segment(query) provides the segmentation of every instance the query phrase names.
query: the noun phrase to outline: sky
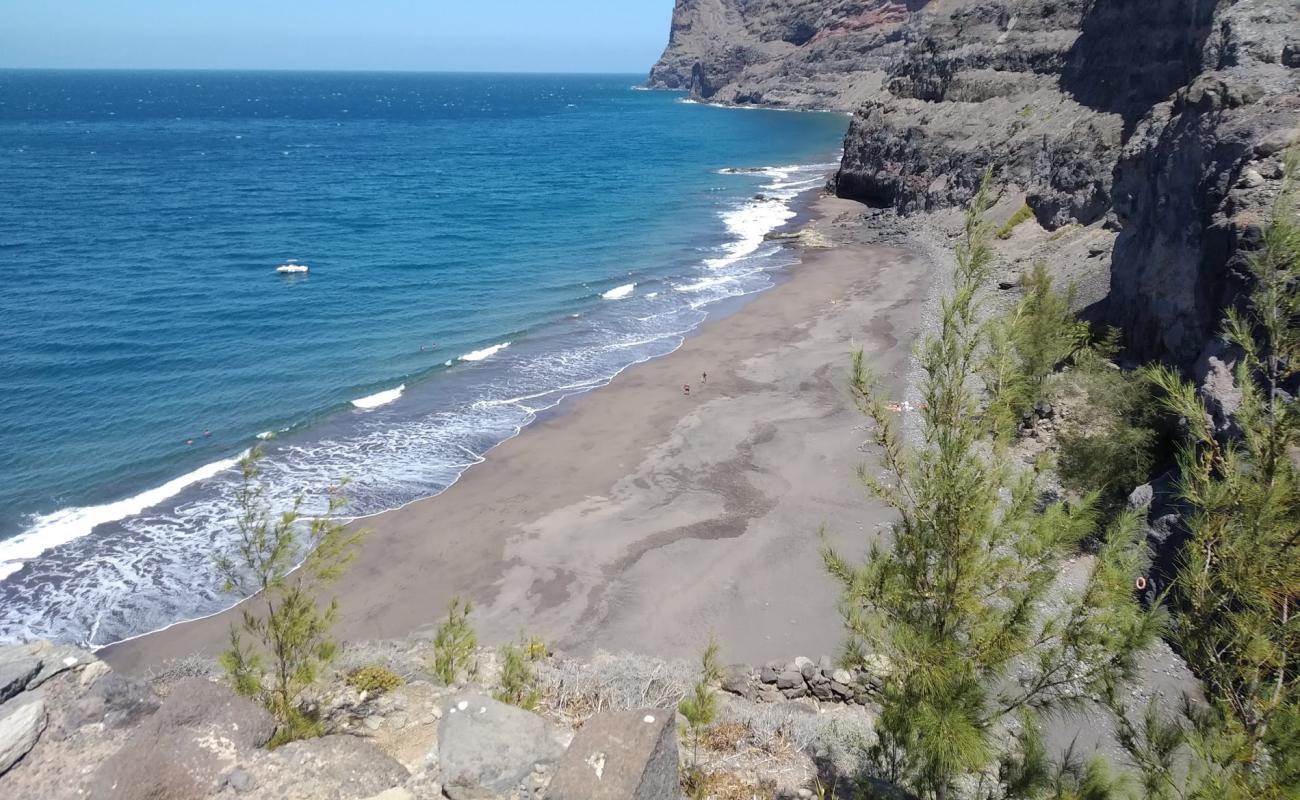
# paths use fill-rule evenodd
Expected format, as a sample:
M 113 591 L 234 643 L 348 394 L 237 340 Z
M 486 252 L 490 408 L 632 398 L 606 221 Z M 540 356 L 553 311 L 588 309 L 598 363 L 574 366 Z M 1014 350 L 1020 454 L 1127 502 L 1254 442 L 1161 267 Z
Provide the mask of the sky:
M 673 0 L 0 0 L 0 68 L 266 69 L 645 73 L 659 56 L 668 38 Z

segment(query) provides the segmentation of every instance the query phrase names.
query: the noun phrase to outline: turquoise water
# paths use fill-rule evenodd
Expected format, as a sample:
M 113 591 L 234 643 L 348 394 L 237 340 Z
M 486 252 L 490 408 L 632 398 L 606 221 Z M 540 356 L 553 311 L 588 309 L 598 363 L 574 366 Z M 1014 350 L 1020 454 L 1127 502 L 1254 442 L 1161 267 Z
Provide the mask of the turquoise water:
M 717 301 L 762 290 L 791 255 L 762 236 L 790 218 L 797 196 L 824 183 L 847 123 L 842 116 L 719 109 L 683 103 L 676 95 L 632 90 L 639 76 L 503 76 L 387 74 L 79 73 L 0 71 L 0 266 L 0 394 L 0 641 L 41 636 L 101 645 L 230 605 L 214 586 L 211 557 L 231 544 L 232 461 L 262 438 L 275 503 L 303 494 L 309 509 L 321 507 L 327 487 L 351 475 L 354 514 L 370 514 L 439 492 L 492 447 L 569 394 L 600 386 L 625 366 L 672 351 Z M 305 276 L 276 273 L 289 258 L 311 267 Z

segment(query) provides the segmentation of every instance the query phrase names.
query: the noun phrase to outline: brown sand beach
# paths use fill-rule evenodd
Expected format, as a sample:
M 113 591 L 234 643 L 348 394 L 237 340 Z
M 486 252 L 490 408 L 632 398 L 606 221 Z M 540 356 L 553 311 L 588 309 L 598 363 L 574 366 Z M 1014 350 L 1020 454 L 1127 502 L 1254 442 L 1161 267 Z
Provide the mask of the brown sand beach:
M 527 630 L 569 653 L 627 650 L 670 656 L 694 655 L 713 632 L 728 659 L 755 663 L 799 653 L 834 653 L 842 638 L 833 585 L 820 564 L 818 530 L 824 526 L 829 539 L 856 553 L 890 516 L 857 483 L 853 471 L 864 459 L 867 433 L 846 389 L 852 351 L 860 348 L 889 391 L 900 396 L 931 281 L 925 258 L 905 250 L 853 243 L 861 206 L 824 197 L 815 203 L 813 226 L 836 245 L 808 249 L 786 280 L 729 315 L 706 323 L 673 354 L 626 370 L 607 386 L 583 396 L 499 446 L 444 494 L 363 521 L 373 531 L 349 573 L 333 588 L 342 605 L 336 634 L 345 640 L 401 637 L 432 625 L 455 593 L 475 600 L 475 625 L 487 643 L 508 640 Z M 109 647 L 100 654 L 114 667 L 128 671 L 198 652 L 213 655 L 224 645 L 232 611 Z

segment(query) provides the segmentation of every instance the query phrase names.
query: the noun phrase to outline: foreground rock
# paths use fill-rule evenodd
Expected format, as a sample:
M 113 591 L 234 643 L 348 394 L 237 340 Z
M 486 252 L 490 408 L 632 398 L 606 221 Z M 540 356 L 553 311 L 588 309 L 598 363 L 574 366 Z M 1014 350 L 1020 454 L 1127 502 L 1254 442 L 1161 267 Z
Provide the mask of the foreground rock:
M 251 701 L 236 696 L 217 684 L 192 678 L 177 685 L 158 710 L 133 731 L 121 749 L 100 766 L 91 782 L 89 796 L 93 798 L 138 797 L 204 797 L 219 789 L 219 779 L 236 765 L 241 755 L 264 745 L 275 732 L 275 723 L 261 707 Z
M 680 796 L 675 716 L 651 708 L 640 711 L 598 714 L 587 721 L 576 736 L 559 765 L 546 795 L 549 800 L 675 800 Z
M 439 730 L 438 758 L 444 785 L 472 797 L 469 790 L 481 788 L 502 796 L 518 788 L 530 789 L 525 781 L 535 774 L 542 775 L 557 763 L 564 751 L 567 736 L 538 716 L 477 693 L 465 693 L 453 697 L 444 708 Z
M 44 698 L 39 695 L 33 695 L 16 702 L 6 704 L 0 717 L 0 775 L 4 774 L 30 751 L 44 730 L 48 720 Z

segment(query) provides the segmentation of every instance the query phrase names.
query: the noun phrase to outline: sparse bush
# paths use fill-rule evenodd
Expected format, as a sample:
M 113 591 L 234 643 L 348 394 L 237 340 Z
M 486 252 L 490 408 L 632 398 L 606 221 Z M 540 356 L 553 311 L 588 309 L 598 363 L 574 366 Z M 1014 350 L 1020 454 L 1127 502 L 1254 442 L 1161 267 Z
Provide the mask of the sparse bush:
M 534 638 L 521 646 L 513 645 L 506 645 L 500 648 L 501 670 L 499 689 L 494 695 L 497 700 L 531 711 L 535 709 L 542 698 L 534 668 L 534 662 L 545 654 L 546 650 L 543 643 L 540 649 L 542 656 L 533 655 L 539 651 L 531 645 L 541 642 Z
M 687 723 L 683 732 L 691 742 L 692 750 L 691 762 L 683 771 L 683 786 L 690 798 L 706 798 L 709 794 L 709 783 L 699 760 L 699 750 L 705 731 L 717 718 L 718 704 L 713 684 L 721 678 L 721 669 L 717 659 L 719 649 L 715 640 L 711 637 L 701 657 L 701 674 L 688 695 L 678 704 L 678 710 Z
M 472 674 L 475 670 L 475 654 L 477 646 L 477 635 L 467 620 L 472 610 L 471 602 L 455 596 L 449 604 L 447 620 L 438 626 L 433 643 L 434 655 L 432 668 L 434 675 L 446 685 L 454 684 L 462 675 Z
M 374 665 L 354 669 L 347 674 L 345 681 L 349 686 L 368 695 L 373 695 L 385 693 L 402 685 L 404 680 L 398 675 L 385 667 Z
M 1032 412 L 1037 402 L 1050 400 L 1048 380 L 1055 370 L 1086 345 L 1089 335 L 1088 325 L 1078 321 L 1072 310 L 1075 290 L 1072 285 L 1063 294 L 1055 291 L 1052 279 L 1043 264 L 1038 263 L 1022 279 L 1023 296 L 1011 312 L 994 320 L 986 327 L 983 346 L 985 354 L 979 370 L 989 396 L 985 414 L 986 425 L 1002 442 L 1011 439 L 1022 420 Z
M 300 538 L 302 497 L 288 510 L 275 517 L 268 507 L 258 465 L 263 452 L 256 448 L 241 460 L 242 481 L 237 491 L 239 541 L 235 557 L 221 556 L 215 561 L 225 591 L 236 591 L 251 599 L 241 609 L 240 623 L 230 625 L 230 648 L 221 655 L 221 664 L 238 693 L 260 701 L 280 724 L 270 746 L 320 734 L 320 723 L 299 708 L 299 696 L 316 681 L 323 666 L 333 660 L 337 647 L 328 635 L 337 614 L 337 600 L 323 607 L 318 599 L 322 589 L 339 578 L 355 555 L 356 547 L 366 532 L 349 532 L 335 515 L 347 502 L 341 488 L 332 491 L 326 513 L 307 522 L 305 540 Z
M 1033 211 L 1027 203 L 1023 203 L 1021 207 L 999 228 L 996 234 L 999 239 L 1006 240 L 1010 238 L 1016 227 L 1033 217 Z M 1026 116 L 1032 112 L 1027 105 L 1023 110 L 1022 116 Z
M 1063 484 L 1067 489 L 1080 495 L 1098 492 L 1100 511 L 1111 516 L 1124 507 L 1129 491 L 1149 479 L 1160 449 L 1160 439 L 1156 429 L 1158 410 L 1151 386 L 1144 373 L 1124 371 L 1112 366 L 1104 349 L 1082 353 L 1063 385 L 1062 393 L 1068 395 L 1069 413 L 1058 420 L 1058 440 L 1060 447 L 1058 470 Z

